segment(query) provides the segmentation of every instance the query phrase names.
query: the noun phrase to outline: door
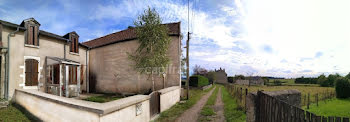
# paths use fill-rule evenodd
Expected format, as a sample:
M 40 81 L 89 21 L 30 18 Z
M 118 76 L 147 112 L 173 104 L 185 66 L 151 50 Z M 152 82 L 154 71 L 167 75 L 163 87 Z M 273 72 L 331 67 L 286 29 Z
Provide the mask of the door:
M 150 113 L 151 117 L 160 113 L 160 93 L 156 91 L 155 91 L 151 93 L 150 96 Z

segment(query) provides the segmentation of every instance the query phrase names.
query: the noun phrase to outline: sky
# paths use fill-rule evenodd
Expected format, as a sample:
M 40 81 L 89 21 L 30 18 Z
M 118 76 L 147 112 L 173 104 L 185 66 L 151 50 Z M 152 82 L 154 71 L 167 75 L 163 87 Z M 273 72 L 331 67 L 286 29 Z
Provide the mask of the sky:
M 224 68 L 229 76 L 240 74 L 246 75 L 273 76 L 290 78 L 303 76 L 312 77 L 322 74 L 340 73 L 344 75 L 350 72 L 350 6 L 350 0 L 219 0 L 190 0 L 190 9 L 188 17 L 188 0 L 182 0 L 72 0 L 33 0 L 29 2 L 25 0 L 0 0 L 0 19 L 14 23 L 20 24 L 22 20 L 33 17 L 41 24 L 40 29 L 61 35 L 75 30 L 80 36 L 80 43 L 111 33 L 123 30 L 129 26 L 133 26 L 133 22 L 148 6 L 156 9 L 164 23 L 175 22 L 181 22 L 181 30 L 183 37 L 182 46 L 184 46 L 188 31 L 192 32 L 190 43 L 190 68 L 199 65 L 210 70 Z

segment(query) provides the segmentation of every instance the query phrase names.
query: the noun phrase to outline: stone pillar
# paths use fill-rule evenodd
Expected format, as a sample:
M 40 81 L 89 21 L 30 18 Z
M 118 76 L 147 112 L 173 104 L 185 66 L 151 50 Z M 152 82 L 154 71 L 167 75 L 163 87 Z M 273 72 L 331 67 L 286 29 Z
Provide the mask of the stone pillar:
M 80 92 L 80 78 L 81 80 L 80 76 L 80 72 L 81 66 L 78 66 L 77 69 L 77 89 L 76 93 L 77 91 L 77 96 L 79 96 Z

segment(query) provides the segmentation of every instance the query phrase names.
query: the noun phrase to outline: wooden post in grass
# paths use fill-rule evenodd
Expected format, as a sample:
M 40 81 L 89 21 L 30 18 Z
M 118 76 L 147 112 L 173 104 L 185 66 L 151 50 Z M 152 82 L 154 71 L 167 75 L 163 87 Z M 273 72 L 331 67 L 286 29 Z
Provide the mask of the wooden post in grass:
M 317 92 L 315 98 L 316 96 L 316 104 L 318 107 L 318 94 Z
M 310 93 L 308 93 L 307 108 L 308 109 L 309 109 L 310 97 Z
M 307 105 L 307 95 L 305 93 L 304 98 L 304 105 Z

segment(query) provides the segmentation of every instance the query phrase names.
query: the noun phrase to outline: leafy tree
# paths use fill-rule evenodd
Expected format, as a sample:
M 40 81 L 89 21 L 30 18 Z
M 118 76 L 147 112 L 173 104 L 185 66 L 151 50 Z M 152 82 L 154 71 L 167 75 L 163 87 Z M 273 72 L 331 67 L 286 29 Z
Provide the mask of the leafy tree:
M 327 80 L 327 77 L 323 74 L 321 75 L 317 78 L 317 83 L 321 85 L 322 87 L 326 87 L 328 85 L 326 84 L 325 84 Z
M 350 71 L 345 77 L 349 79 L 350 79 Z
M 350 83 L 348 79 L 346 78 L 339 77 L 341 78 L 337 78 L 336 81 L 335 89 L 336 91 L 336 97 L 339 98 L 346 98 L 350 97 Z
M 208 72 L 207 76 L 206 76 L 211 84 L 215 81 L 215 71 L 212 71 L 212 70 Z
M 139 44 L 138 48 L 134 54 L 129 54 L 129 58 L 135 62 L 135 69 L 142 74 L 144 73 L 148 74 L 151 78 L 152 84 L 152 90 L 155 91 L 154 77 L 155 73 L 164 71 L 166 66 L 169 64 L 169 57 L 167 56 L 168 48 L 170 42 L 170 38 L 168 35 L 168 29 L 166 25 L 162 25 L 162 21 L 158 13 L 153 9 L 149 8 L 144 11 L 144 13 L 138 16 L 137 20 L 134 21 L 135 28 L 137 37 Z
M 206 76 L 208 72 L 207 69 L 204 68 L 199 65 L 195 65 L 193 69 L 193 73 L 195 73 L 192 75 L 197 75 Z

